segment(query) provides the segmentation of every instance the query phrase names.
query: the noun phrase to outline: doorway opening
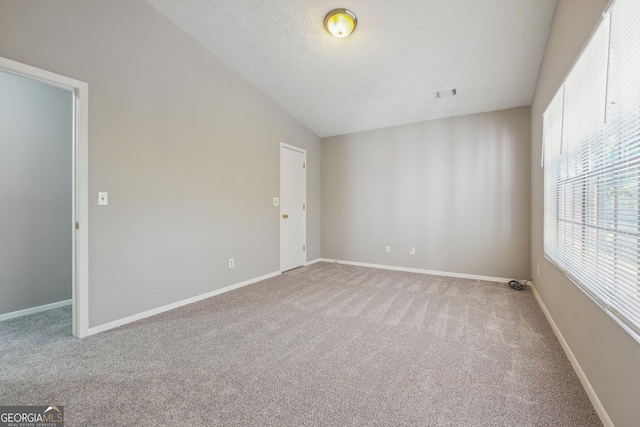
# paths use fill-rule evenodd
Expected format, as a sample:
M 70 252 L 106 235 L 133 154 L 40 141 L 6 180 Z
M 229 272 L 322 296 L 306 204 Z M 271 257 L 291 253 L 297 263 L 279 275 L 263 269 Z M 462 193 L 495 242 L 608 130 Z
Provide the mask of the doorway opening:
M 71 93 L 71 160 L 71 215 L 68 226 L 71 230 L 71 269 L 72 335 L 80 338 L 88 335 L 89 327 L 88 288 L 88 85 L 83 82 L 21 63 L 0 57 L 0 72 L 35 80 Z M 17 313 L 26 311 L 20 309 Z

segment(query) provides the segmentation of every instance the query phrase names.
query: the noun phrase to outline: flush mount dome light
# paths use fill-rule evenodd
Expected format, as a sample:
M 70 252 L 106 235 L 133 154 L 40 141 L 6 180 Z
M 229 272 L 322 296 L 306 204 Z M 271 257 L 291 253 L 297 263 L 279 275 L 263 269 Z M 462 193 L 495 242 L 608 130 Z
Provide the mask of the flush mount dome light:
M 344 38 L 350 35 L 355 29 L 357 25 L 357 19 L 354 13 L 346 9 L 339 8 L 331 11 L 325 17 L 324 25 L 328 32 L 337 38 Z

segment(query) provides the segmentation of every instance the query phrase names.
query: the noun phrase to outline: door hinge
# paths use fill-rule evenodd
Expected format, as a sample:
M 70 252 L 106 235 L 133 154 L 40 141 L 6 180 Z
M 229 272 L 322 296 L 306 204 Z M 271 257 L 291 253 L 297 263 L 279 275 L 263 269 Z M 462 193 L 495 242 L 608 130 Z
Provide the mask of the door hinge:
M 307 209 L 306 208 L 306 204 L 303 204 L 303 210 Z
M 75 225 L 75 227 L 78 231 L 79 227 L 79 222 L 76 222 Z
M 303 251 L 306 251 L 306 245 L 303 245 Z
M 306 168 L 306 162 L 303 162 L 303 168 Z

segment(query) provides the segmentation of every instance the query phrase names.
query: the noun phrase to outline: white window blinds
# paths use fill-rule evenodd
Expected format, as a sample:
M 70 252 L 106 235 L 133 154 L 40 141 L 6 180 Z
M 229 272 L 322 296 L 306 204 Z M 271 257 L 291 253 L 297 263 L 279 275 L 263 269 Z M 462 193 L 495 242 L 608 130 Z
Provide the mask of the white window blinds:
M 615 0 L 598 26 L 543 116 L 544 216 L 544 255 L 551 261 L 640 342 L 640 217 L 639 213 L 640 189 L 640 0 Z

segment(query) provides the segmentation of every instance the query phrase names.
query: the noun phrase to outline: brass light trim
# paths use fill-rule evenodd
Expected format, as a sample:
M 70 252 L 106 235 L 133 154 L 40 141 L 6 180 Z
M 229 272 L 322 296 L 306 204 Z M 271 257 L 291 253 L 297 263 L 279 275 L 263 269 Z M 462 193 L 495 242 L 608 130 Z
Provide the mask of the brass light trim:
M 357 28 L 357 18 L 353 12 L 343 8 L 338 8 L 330 11 L 326 16 L 324 22 L 325 29 L 336 38 L 344 38 L 349 36 Z

